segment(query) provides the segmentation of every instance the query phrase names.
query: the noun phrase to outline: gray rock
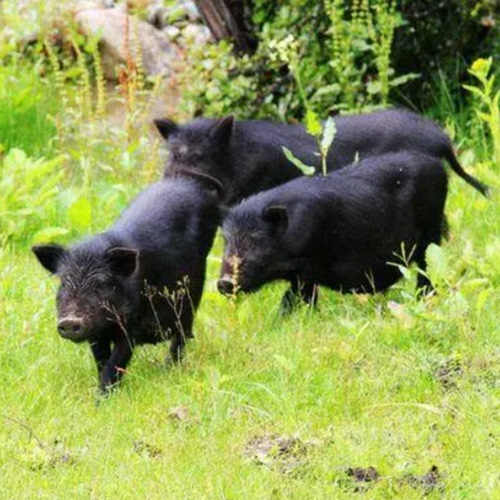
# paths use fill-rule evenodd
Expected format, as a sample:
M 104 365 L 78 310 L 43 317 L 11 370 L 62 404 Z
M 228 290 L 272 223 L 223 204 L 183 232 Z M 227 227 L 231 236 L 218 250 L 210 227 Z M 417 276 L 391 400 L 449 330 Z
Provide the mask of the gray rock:
M 83 32 L 88 36 L 99 34 L 104 74 L 107 79 L 116 79 L 121 65 L 125 63 L 127 58 L 127 53 L 134 55 L 136 48 L 136 40 L 138 40 L 142 54 L 142 63 L 145 73 L 150 76 L 167 75 L 171 73 L 174 61 L 179 57 L 179 49 L 171 44 L 166 35 L 149 24 L 126 14 L 115 9 L 94 9 L 77 12 L 76 19 Z M 129 41 L 127 45 L 125 38 L 127 21 L 128 25 Z
M 201 17 L 195 3 L 191 0 L 185 0 L 181 2 L 181 3 L 189 18 L 190 22 L 196 21 L 200 21 Z
M 180 1 L 173 5 L 167 7 L 161 2 L 155 1 L 150 4 L 147 11 L 147 22 L 160 29 L 173 25 L 180 26 L 184 26 L 190 23 L 202 23 L 201 17 L 194 2 L 187 0 L 184 1 Z
M 210 31 L 207 27 L 203 25 L 193 24 L 189 24 L 183 28 L 182 33 L 185 43 L 192 43 L 198 45 L 203 45 L 208 43 L 212 40 L 212 36 Z
M 181 31 L 178 27 L 174 26 L 167 26 L 162 29 L 162 30 L 170 41 L 172 41 L 178 39 L 181 33 Z
M 80 0 L 75 6 L 76 11 L 78 12 L 82 11 L 87 10 L 101 9 L 106 7 L 103 1 L 97 0 Z
M 158 29 L 161 29 L 165 27 L 166 20 L 168 15 L 168 10 L 165 6 L 157 2 L 153 2 L 155 3 L 151 3 L 147 10 L 147 22 L 152 25 Z

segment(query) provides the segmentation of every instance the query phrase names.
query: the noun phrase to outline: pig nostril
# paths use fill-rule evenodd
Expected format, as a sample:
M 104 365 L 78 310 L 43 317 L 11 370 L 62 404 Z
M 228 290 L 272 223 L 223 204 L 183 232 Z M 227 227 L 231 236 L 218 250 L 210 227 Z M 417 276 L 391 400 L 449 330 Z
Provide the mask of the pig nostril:
M 82 330 L 82 325 L 81 321 L 75 320 L 64 320 L 58 323 L 58 329 L 59 333 L 63 336 L 72 336 L 80 334 Z
M 233 294 L 234 288 L 233 283 L 231 280 L 222 278 L 224 279 L 222 279 L 218 280 L 217 285 L 218 290 L 221 294 L 225 295 L 229 295 Z

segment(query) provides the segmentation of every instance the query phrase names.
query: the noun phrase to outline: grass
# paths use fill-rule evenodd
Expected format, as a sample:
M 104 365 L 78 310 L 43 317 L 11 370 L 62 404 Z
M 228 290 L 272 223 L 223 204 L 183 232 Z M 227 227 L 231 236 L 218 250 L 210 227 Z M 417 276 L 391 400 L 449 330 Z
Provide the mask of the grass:
M 28 71 L 23 67 L 3 67 L 0 61 L 0 145 L 7 150 L 13 147 L 19 147 L 30 155 L 47 155 L 53 148 L 57 131 L 55 123 L 49 117 L 57 107 L 57 99 L 47 82 L 45 84 L 39 79 L 34 71 Z
M 485 135 L 479 132 L 470 109 L 447 113 L 448 125 L 459 146 L 464 167 L 494 187 L 492 200 L 485 200 L 451 172 L 447 211 L 452 233 L 430 268 L 439 290 L 437 296 L 419 302 L 414 295 L 415 271 L 384 295 L 352 296 L 321 290 L 319 311 L 301 309 L 284 321 L 276 315 L 285 284 L 274 284 L 232 303 L 218 294 L 215 287 L 223 247 L 219 237 L 211 254 L 205 292 L 185 361 L 179 367 L 164 368 L 167 344 L 138 348 L 122 385 L 107 400 L 98 399 L 96 370 L 88 346 L 72 344 L 58 337 L 55 327 L 55 279 L 47 275 L 29 251 L 30 235 L 0 248 L 0 497 L 13 500 L 50 499 L 134 500 L 138 498 L 219 500 L 425 499 L 470 500 L 499 499 L 500 359 L 498 320 L 500 309 L 500 209 L 498 203 L 498 182 Z M 157 142 L 142 129 L 124 134 L 99 122 L 75 126 L 60 109 L 60 134 L 67 157 L 58 201 L 60 209 L 49 224 L 71 229 L 63 238 L 104 229 L 118 213 L 132 193 L 156 178 L 161 157 Z M 346 471 L 356 467 L 375 467 L 380 480 L 357 483 Z M 30 135 L 38 123 L 16 114 L 15 126 Z M 435 465 L 438 471 L 437 482 L 423 478 Z M 26 143 L 19 135 L 12 145 L 23 148 Z M 71 210 L 74 200 L 87 200 Z
M 437 297 L 422 303 L 414 298 L 413 283 L 404 281 L 384 296 L 343 296 L 323 290 L 319 312 L 303 309 L 282 322 L 276 316 L 283 285 L 276 284 L 233 304 L 216 293 L 215 286 L 221 251 L 220 240 L 211 255 L 205 296 L 196 321 L 196 339 L 189 345 L 187 360 L 179 367 L 168 370 L 163 366 L 167 345 L 138 348 L 124 383 L 110 398 L 97 404 L 95 368 L 88 347 L 63 341 L 55 332 L 54 299 L 56 284 L 36 263 L 27 250 L 4 250 L 0 257 L 1 280 L 0 329 L 0 419 L 0 497 L 13 499 L 60 498 L 133 499 L 137 498 L 260 499 L 370 499 L 423 498 L 425 487 L 408 484 L 407 475 L 424 475 L 435 464 L 440 474 L 439 484 L 425 498 L 470 499 L 498 498 L 500 461 L 498 453 L 500 356 L 498 337 L 500 267 L 498 260 L 500 214 L 496 201 L 486 202 L 454 176 L 448 205 L 453 237 L 444 247 L 449 267 L 449 282 Z M 252 438 L 269 435 L 298 437 L 306 450 L 295 455 L 273 453 L 259 465 L 247 447 Z M 356 484 L 345 472 L 348 467 L 375 467 L 382 478 L 374 483 Z

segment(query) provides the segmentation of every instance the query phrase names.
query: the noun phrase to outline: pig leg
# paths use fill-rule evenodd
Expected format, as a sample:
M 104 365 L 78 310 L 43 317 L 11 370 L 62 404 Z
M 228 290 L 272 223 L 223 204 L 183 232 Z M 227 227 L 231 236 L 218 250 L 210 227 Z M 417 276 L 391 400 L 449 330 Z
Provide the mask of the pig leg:
M 103 392 L 107 391 L 120 380 L 132 356 L 132 346 L 126 337 L 123 337 L 116 340 L 111 355 L 100 374 L 100 387 Z
M 172 337 L 170 347 L 170 360 L 166 360 L 167 365 L 171 362 L 178 363 L 182 358 L 186 340 L 194 337 L 192 330 L 193 320 L 194 318 L 192 314 L 186 314 L 183 319 L 183 320 L 178 323 L 177 328 Z
M 100 340 L 95 342 L 91 343 L 90 347 L 97 365 L 98 370 L 99 374 L 100 374 L 109 359 L 111 355 L 111 346 L 109 341 Z
M 302 281 L 297 277 L 294 277 L 291 281 L 291 286 L 285 293 L 282 300 L 280 308 L 280 314 L 284 316 L 291 313 L 299 301 L 300 300 L 311 306 L 315 306 L 317 302 L 317 298 L 318 294 L 317 285 L 313 283 L 309 283 Z

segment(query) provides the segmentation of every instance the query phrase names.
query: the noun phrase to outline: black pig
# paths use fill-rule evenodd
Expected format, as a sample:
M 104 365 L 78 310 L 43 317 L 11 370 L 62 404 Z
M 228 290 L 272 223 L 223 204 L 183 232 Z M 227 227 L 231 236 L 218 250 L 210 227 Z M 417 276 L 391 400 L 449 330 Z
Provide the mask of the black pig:
M 415 261 L 422 270 L 426 270 L 425 251 L 430 243 L 440 244 L 444 223 L 444 209 L 447 192 L 447 175 L 441 161 L 435 158 L 407 153 L 393 153 L 367 159 L 325 176 L 303 177 L 251 197 L 229 211 L 223 222 L 225 245 L 224 259 L 218 287 L 221 293 L 251 292 L 271 281 L 280 279 L 289 281 L 292 285 L 283 298 L 282 311 L 289 311 L 298 297 L 311 304 L 316 302 L 316 285 L 322 285 L 345 293 L 354 292 L 372 293 L 386 289 L 400 279 L 400 271 L 394 263 L 402 264 Z M 417 287 L 426 289 L 431 286 L 427 276 L 419 273 Z
M 158 342 L 171 339 L 170 351 L 174 362 L 180 358 L 186 339 L 192 336 L 192 327 L 195 311 L 201 298 L 205 275 L 206 257 L 211 247 L 219 222 L 218 200 L 215 194 L 195 179 L 178 178 L 164 180 L 145 188 L 107 231 L 78 243 L 68 249 L 58 245 L 37 245 L 32 249 L 42 265 L 60 278 L 61 283 L 57 295 L 58 331 L 61 336 L 76 342 L 88 341 L 98 367 L 101 390 L 106 390 L 118 381 L 130 361 L 134 347 L 141 344 Z
M 201 171 L 219 180 L 224 186 L 223 202 L 231 205 L 255 193 L 277 186 L 300 176 L 301 172 L 287 160 L 281 146 L 287 147 L 303 162 L 320 170 L 320 157 L 315 153 L 317 146 L 315 139 L 301 126 L 254 120 L 236 122 L 231 115 L 219 120 L 211 119 L 198 119 L 180 126 L 169 120 L 154 120 L 158 129 L 167 142 L 169 158 L 165 173 L 187 170 Z M 456 158 L 450 139 L 434 122 L 407 110 L 391 109 L 367 114 L 335 117 L 337 132 L 327 158 L 328 170 L 332 171 L 350 164 L 357 158 L 364 159 L 371 156 L 408 150 L 446 160 L 454 171 L 483 194 L 487 195 L 487 187 L 464 171 Z

